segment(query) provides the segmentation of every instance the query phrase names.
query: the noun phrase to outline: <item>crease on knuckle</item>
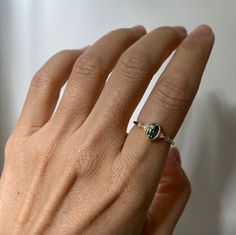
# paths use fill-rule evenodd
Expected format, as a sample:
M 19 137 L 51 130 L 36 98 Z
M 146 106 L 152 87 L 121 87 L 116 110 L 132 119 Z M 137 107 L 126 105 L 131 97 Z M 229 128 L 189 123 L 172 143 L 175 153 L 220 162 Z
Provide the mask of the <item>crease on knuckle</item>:
M 73 57 L 71 56 L 72 54 L 71 50 L 63 50 L 58 52 L 46 63 L 46 67 L 45 64 L 41 69 L 36 72 L 32 79 L 31 84 L 33 87 L 40 88 L 50 87 L 51 88 L 58 88 L 56 87 L 63 85 L 60 83 L 62 83 L 60 79 L 56 76 L 54 74 L 51 70 L 50 68 L 53 66 L 53 67 L 57 67 L 59 65 L 59 61 L 62 59 L 66 59 L 64 58 L 66 57 L 71 61 Z
M 88 138 L 84 141 L 80 141 L 80 144 L 76 145 L 73 149 L 70 155 L 70 160 L 72 168 L 75 168 L 78 175 L 82 177 L 85 176 L 93 175 L 100 169 L 101 165 L 103 165 L 105 159 L 103 159 L 103 148 L 98 148 L 95 146 L 102 146 L 98 144 L 98 142 L 97 137 L 86 137 Z
M 88 152 L 87 150 L 80 147 L 76 148 L 75 148 L 71 154 L 70 159 L 71 159 L 71 163 L 72 167 L 76 169 L 77 174 L 80 176 L 90 175 L 93 171 L 93 169 L 92 165 L 93 165 L 92 161 L 91 152 Z
M 24 148 L 25 146 L 30 144 L 29 138 L 24 136 L 15 136 L 12 134 L 11 134 L 6 143 L 4 149 L 5 156 L 5 160 L 6 160 L 10 157 L 13 157 L 14 162 L 16 160 L 14 159 L 16 154 L 21 155 L 25 155 L 21 153 L 25 152 L 24 151 Z
M 53 74 L 45 69 L 44 69 L 37 71 L 33 77 L 31 83 L 31 87 L 34 87 L 39 89 L 46 88 L 52 88 L 57 87 L 58 84 L 57 79 Z
M 95 53 L 93 52 L 86 52 L 78 58 L 74 65 L 72 72 L 75 76 L 84 76 L 88 77 L 101 73 L 104 69 L 104 65 L 103 58 Z
M 168 78 L 163 79 L 163 80 L 159 85 L 158 90 L 155 96 L 154 97 L 154 102 L 161 107 L 166 110 L 170 110 L 174 112 L 175 113 L 181 113 L 185 112 L 186 108 L 191 105 L 192 99 L 190 98 L 190 93 L 191 88 L 187 81 L 186 83 L 182 76 L 182 72 L 180 72 L 180 73 L 176 71 L 177 72 L 173 75 L 168 76 Z
M 125 54 L 121 56 L 119 63 L 118 69 L 115 71 L 117 72 L 121 75 L 129 79 L 133 79 L 137 80 L 138 79 L 142 79 L 150 73 L 150 70 L 152 66 L 152 62 L 150 56 L 146 53 L 142 51 L 136 50 L 132 50 L 134 51 L 130 51 Z
M 197 38 L 191 37 L 186 39 L 180 44 L 180 49 L 181 49 L 189 53 L 194 54 L 201 57 L 203 55 L 204 51 L 204 49 L 200 46 L 199 41 Z
M 178 54 L 179 52 L 179 57 L 182 62 L 183 63 L 190 64 L 203 63 L 205 56 L 206 52 L 204 48 L 204 47 L 199 44 L 198 39 L 191 37 L 193 38 L 188 38 L 182 42 L 177 50 Z

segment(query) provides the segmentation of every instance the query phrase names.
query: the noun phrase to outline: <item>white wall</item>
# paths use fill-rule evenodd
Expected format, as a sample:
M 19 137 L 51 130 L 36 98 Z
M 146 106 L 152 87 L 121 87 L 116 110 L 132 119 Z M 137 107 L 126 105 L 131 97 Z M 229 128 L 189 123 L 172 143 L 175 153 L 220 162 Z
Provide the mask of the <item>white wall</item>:
M 114 28 L 131 26 L 142 23 L 149 30 L 162 25 L 185 25 L 189 31 L 199 24 L 204 23 L 211 25 L 216 35 L 216 43 L 205 73 L 203 83 L 189 115 L 177 138 L 177 144 L 182 152 L 183 164 L 193 184 L 193 195 L 176 231 L 176 235 L 195 235 L 199 234 L 214 235 L 234 235 L 236 230 L 236 150 L 234 142 L 236 138 L 236 82 L 235 74 L 236 66 L 235 54 L 236 50 L 236 30 L 235 26 L 236 18 L 235 10 L 236 6 L 235 0 L 220 1 L 216 0 L 181 0 L 177 1 L 165 0 L 150 0 L 146 1 L 136 0 L 123 0 L 118 1 L 110 0 L 93 1 L 89 0 L 53 0 L 49 1 L 43 0 L 39 1 L 21 0 L 0 0 L 0 7 L 0 140 L 1 152 L 3 152 L 4 143 L 18 116 L 31 78 L 36 69 L 40 67 L 45 60 L 57 51 L 67 48 L 78 48 L 94 42 L 99 37 Z M 149 89 L 133 117 L 135 118 L 158 76 L 155 77 Z

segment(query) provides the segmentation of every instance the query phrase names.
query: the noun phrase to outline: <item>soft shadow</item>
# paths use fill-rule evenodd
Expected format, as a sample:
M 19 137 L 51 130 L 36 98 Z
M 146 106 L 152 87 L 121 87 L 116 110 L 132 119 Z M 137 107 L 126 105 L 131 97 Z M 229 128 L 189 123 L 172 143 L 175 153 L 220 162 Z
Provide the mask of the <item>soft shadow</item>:
M 11 5 L 10 1 L 0 1 L 0 14 L 1 18 L 0 23 L 0 174 L 2 169 L 4 160 L 4 147 L 7 139 L 12 128 L 14 108 L 13 107 L 13 99 L 11 98 L 12 92 L 11 75 L 10 66 L 11 62 L 11 58 L 9 55 L 9 47 L 11 47 L 10 40 L 12 28 L 12 23 L 11 16 L 12 14 L 11 9 Z
M 206 99 L 196 103 L 191 111 L 190 116 L 177 139 L 183 156 L 184 166 L 190 178 L 192 185 L 192 193 L 191 198 L 185 212 L 178 225 L 175 234 L 178 235 L 223 235 L 223 230 L 221 213 L 224 206 L 225 199 L 224 194 L 229 186 L 229 182 L 232 181 L 232 175 L 236 170 L 236 107 L 229 104 L 226 99 L 222 97 L 222 92 L 211 93 Z M 236 232 L 236 223 L 235 230 Z

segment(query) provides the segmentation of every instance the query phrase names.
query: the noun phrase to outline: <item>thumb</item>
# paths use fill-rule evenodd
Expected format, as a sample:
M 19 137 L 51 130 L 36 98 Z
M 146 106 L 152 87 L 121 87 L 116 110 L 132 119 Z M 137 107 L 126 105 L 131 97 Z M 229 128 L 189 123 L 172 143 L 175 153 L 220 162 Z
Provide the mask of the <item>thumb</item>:
M 184 171 L 181 166 L 180 155 L 178 149 L 175 147 L 170 149 L 164 170 L 159 184 L 155 195 L 148 212 L 147 216 L 146 221 L 143 228 L 142 235 L 152 234 L 153 235 L 170 235 L 172 234 L 177 222 L 181 215 L 184 209 L 189 197 L 191 192 L 191 188 L 190 183 Z

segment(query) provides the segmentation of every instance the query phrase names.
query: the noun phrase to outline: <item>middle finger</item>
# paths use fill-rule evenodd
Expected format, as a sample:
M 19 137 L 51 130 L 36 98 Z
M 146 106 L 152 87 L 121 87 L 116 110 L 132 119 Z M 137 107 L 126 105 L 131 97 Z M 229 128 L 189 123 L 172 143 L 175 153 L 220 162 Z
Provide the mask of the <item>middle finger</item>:
M 161 27 L 154 30 L 140 39 L 140 40 L 135 43 L 121 56 L 99 98 L 93 109 L 84 124 L 88 123 L 89 127 L 96 119 L 96 126 L 99 121 L 99 126 L 112 124 L 112 132 L 117 134 L 117 131 L 122 132 L 126 132 L 127 125 L 131 115 L 146 89 L 152 77 L 156 72 L 164 61 L 186 36 L 186 32 L 184 28 L 180 27 Z M 109 132 L 109 127 L 105 129 Z M 108 119 L 110 123 L 106 123 Z M 115 127 L 117 130 L 113 131 Z
M 61 129 L 69 129 L 72 131 L 77 129 L 87 117 L 94 105 L 100 93 L 111 70 L 122 53 L 132 44 L 146 33 L 144 28 L 141 26 L 137 26 L 130 29 L 126 28 L 114 30 L 104 36 L 100 39 L 92 46 L 82 56 L 78 58 L 74 65 L 64 93 L 54 116 L 54 123 L 57 127 L 59 122 L 62 126 Z

